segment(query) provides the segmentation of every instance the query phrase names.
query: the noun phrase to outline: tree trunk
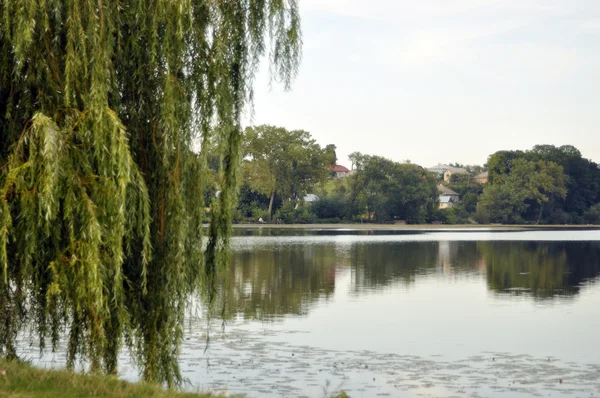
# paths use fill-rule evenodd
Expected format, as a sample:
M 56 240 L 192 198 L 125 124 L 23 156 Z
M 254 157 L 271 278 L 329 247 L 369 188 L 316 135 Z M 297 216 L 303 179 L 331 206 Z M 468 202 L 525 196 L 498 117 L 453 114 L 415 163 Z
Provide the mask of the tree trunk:
M 268 214 L 269 220 L 271 220 L 272 206 L 273 206 L 275 191 L 272 191 L 270 198 L 270 200 L 268 210 Z
M 537 226 L 540 222 L 542 216 L 543 208 L 543 202 L 540 206 L 540 209 L 537 220 L 536 219 L 536 224 Z

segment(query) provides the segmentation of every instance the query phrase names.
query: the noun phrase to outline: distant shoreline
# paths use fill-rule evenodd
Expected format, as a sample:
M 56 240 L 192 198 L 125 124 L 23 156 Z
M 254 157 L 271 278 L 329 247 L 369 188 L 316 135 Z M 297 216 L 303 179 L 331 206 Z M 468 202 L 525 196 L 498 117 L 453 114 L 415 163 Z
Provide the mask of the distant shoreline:
M 459 229 L 477 229 L 488 230 L 492 229 L 507 230 L 546 229 L 588 229 L 593 230 L 600 229 L 600 225 L 514 225 L 492 224 L 385 224 L 363 223 L 318 224 L 267 224 L 250 223 L 246 224 L 233 224 L 233 228 L 240 229 L 244 229 L 253 228 L 258 229 L 262 228 L 271 229 L 365 229 L 374 230 L 372 229 L 386 230 L 436 230 Z

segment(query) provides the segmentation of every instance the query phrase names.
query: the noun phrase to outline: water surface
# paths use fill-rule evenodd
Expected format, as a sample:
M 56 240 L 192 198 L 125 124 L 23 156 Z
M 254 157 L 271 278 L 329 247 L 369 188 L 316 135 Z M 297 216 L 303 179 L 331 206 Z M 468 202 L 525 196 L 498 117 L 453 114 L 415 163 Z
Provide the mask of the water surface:
M 353 230 L 283 230 L 265 229 L 236 230 L 231 267 L 223 282 L 225 328 L 216 323 L 209 328 L 204 319 L 190 319 L 181 358 L 182 370 L 191 383 L 188 387 L 246 394 L 250 396 L 321 396 L 343 388 L 350 396 L 367 397 L 382 395 L 410 397 L 425 396 L 521 397 L 554 395 L 585 396 L 600 395 L 600 316 L 600 230 L 524 230 L 520 231 L 476 230 L 417 231 Z M 137 376 L 124 354 L 121 368 L 126 379 Z M 211 342 L 205 352 L 207 331 Z

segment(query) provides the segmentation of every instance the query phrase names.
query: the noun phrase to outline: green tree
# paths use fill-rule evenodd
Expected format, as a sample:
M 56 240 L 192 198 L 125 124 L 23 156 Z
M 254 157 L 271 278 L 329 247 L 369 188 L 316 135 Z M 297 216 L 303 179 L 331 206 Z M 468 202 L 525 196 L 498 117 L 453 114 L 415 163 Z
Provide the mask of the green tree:
M 600 203 L 597 203 L 589 208 L 586 212 L 585 215 L 585 220 L 587 223 L 594 224 L 600 224 Z
M 325 148 L 325 152 L 327 157 L 326 161 L 328 165 L 333 165 L 337 164 L 337 156 L 336 152 L 337 148 L 336 145 L 332 144 L 328 144 Z
M 453 184 L 449 187 L 460 195 L 460 199 L 459 206 L 463 207 L 466 212 L 470 213 L 474 213 L 476 209 L 479 198 L 483 191 L 483 185 L 478 183 L 470 182 L 460 184 Z
M 377 156 L 364 155 L 356 152 L 349 156 L 357 171 L 350 179 L 350 206 L 356 214 L 360 214 L 366 210 L 368 214 L 375 213 L 375 219 L 379 222 L 386 222 L 395 219 L 402 219 L 412 223 L 418 223 L 425 222 L 431 214 L 437 202 L 438 195 L 436 178 L 424 169 L 413 164 L 399 163 Z
M 47 338 L 56 347 L 62 331 L 68 330 L 67 366 L 72 368 L 77 356 L 85 357 L 93 369 L 116 373 L 117 359 L 124 337 L 146 380 L 174 385 L 181 381 L 177 360 L 187 294 L 202 288 L 207 304 L 214 302 L 216 269 L 225 263 L 241 150 L 240 116 L 245 105 L 252 96 L 251 84 L 262 56 L 268 52 L 275 77 L 288 84 L 296 71 L 300 50 L 300 25 L 297 1 L 123 0 L 119 1 L 35 0 L 0 0 L 0 180 L 0 313 L 0 350 L 10 357 L 15 356 L 17 334 L 31 324 L 43 347 Z M 212 136 L 219 144 L 218 200 L 214 200 L 208 245 L 204 258 L 201 247 L 204 189 L 208 144 Z M 192 153 L 193 141 L 202 141 L 204 150 L 199 154 Z
M 569 222 L 578 223 L 583 222 L 588 208 L 600 200 L 600 167 L 594 162 L 582 157 L 578 149 L 570 145 L 565 145 L 558 147 L 551 145 L 537 145 L 528 151 L 500 151 L 490 156 L 488 163 L 490 164 L 489 181 L 493 184 L 511 173 L 512 164 L 515 159 L 524 159 L 532 161 L 550 161 L 562 166 L 567 179 L 566 180 L 567 195 L 563 198 L 556 198 L 543 207 L 546 221 L 564 223 Z
M 500 181 L 485 187 L 479 202 L 479 212 L 482 218 L 495 222 L 511 223 L 520 222 L 524 220 L 540 222 L 544 205 L 554 198 L 564 198 L 567 192 L 566 185 L 566 178 L 562 167 L 553 162 L 541 161 L 530 161 L 523 159 L 513 159 L 510 173 L 503 176 Z
M 315 184 L 323 181 L 327 176 L 328 157 L 326 151 L 320 147 L 308 132 L 300 130 L 288 131 L 284 128 L 264 125 L 255 127 L 248 127 L 244 134 L 244 148 L 245 160 L 244 164 L 245 180 L 253 190 L 269 196 L 268 216 L 272 214 L 274 197 L 280 194 L 284 199 L 296 202 L 302 199 L 306 193 L 310 192 Z
M 521 151 L 499 151 L 489 156 L 488 161 L 488 182 L 491 184 L 502 181 L 501 180 L 504 176 L 509 174 L 512 167 L 513 160 L 520 158 L 524 158 L 529 159 L 525 152 Z

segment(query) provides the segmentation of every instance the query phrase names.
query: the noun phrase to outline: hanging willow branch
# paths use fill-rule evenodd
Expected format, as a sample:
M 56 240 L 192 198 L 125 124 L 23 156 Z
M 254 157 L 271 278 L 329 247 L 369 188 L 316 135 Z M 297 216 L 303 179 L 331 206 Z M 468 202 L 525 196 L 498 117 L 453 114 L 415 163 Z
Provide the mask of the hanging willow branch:
M 43 349 L 48 339 L 54 348 L 64 333 L 68 335 L 67 365 L 71 368 L 78 357 L 88 360 L 92 370 L 116 372 L 118 355 L 124 341 L 140 365 L 145 380 L 176 385 L 182 380 L 177 363 L 186 298 L 201 287 L 209 303 L 214 300 L 216 273 L 225 263 L 241 146 L 240 119 L 243 108 L 252 97 L 251 84 L 261 57 L 268 52 L 274 77 L 288 86 L 296 71 L 300 55 L 300 25 L 297 0 L 0 0 L 0 269 L 0 348 L 6 357 L 16 357 L 16 335 L 31 326 Z M 197 139 L 205 145 L 213 139 L 221 143 L 220 196 L 213 206 L 207 253 L 202 252 L 203 197 L 207 165 L 206 153 L 194 154 L 192 145 Z

